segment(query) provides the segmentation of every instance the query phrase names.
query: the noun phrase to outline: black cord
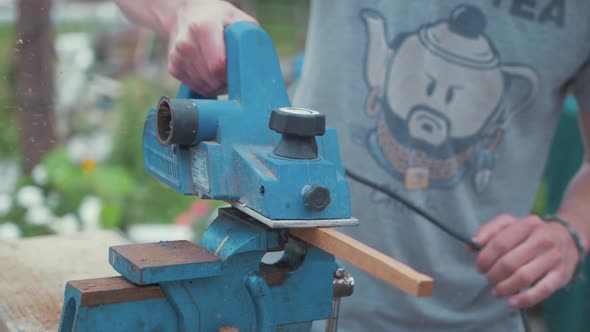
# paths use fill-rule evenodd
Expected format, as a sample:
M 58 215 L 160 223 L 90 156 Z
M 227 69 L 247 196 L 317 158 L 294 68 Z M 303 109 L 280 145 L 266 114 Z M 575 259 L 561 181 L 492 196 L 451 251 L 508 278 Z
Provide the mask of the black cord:
M 458 233 L 440 222 L 423 210 L 389 189 L 386 187 L 375 183 L 359 175 L 352 172 L 347 168 L 344 173 L 350 178 L 358 182 L 383 193 L 402 204 L 406 207 L 422 217 L 441 230 L 455 239 L 467 245 L 477 252 L 483 248 L 481 246 L 470 239 Z
M 406 207 L 422 217 L 435 226 L 453 238 L 469 246 L 473 251 L 481 251 L 482 246 L 468 238 L 451 229 L 433 217 L 422 209 L 416 206 L 409 201 L 384 186 L 375 183 L 345 168 L 345 175 L 358 182 L 389 196 L 392 199 L 402 204 Z M 525 310 L 524 308 L 519 310 L 525 331 L 530 332 L 530 327 Z
M 519 311 L 523 324 L 525 332 L 531 332 L 530 325 L 527 317 L 526 310 L 523 308 L 522 307 Z

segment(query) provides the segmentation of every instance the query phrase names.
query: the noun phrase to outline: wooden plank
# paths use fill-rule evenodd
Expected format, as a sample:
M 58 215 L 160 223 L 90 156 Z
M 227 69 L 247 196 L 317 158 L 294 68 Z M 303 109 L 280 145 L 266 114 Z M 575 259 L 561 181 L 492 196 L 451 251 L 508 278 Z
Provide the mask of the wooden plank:
M 216 262 L 220 260 L 217 256 L 205 249 L 196 245 L 189 241 L 182 240 L 178 241 L 162 241 L 154 243 L 146 243 L 129 245 L 114 246 L 110 249 L 128 260 L 139 269 L 161 268 L 173 265 L 184 265 L 199 264 L 211 262 Z
M 221 274 L 221 265 L 219 257 L 204 248 L 196 245 L 189 241 L 183 240 L 179 241 L 164 241 L 149 243 L 114 246 L 109 250 L 109 260 L 112 266 L 130 281 L 140 285 L 146 285 L 181 280 L 210 277 Z
M 434 282 L 432 278 L 426 275 L 420 273 L 384 254 L 348 236 L 330 228 L 300 228 L 296 229 L 290 229 L 291 234 L 341 259 L 346 261 L 376 277 L 414 296 L 431 296 L 433 291 Z
M 159 285 L 138 286 L 128 281 L 124 278 L 120 276 L 91 279 L 68 281 L 68 287 L 73 287 L 81 291 L 81 298 L 80 305 L 89 307 L 106 304 L 140 301 L 157 298 L 164 298 L 165 296 Z
M 116 271 L 108 264 L 108 249 L 111 245 L 128 243 L 118 233 L 110 231 L 95 231 L 66 236 L 46 236 L 10 241 L 0 241 L 0 331 L 57 331 L 64 298 L 65 287 L 68 280 L 95 278 L 115 275 Z

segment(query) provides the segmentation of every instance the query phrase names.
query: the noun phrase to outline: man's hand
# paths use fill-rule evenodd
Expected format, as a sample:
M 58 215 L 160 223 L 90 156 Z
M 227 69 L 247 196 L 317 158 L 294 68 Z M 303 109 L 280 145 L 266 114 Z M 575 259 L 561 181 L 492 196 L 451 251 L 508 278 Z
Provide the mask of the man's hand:
M 226 58 L 224 38 L 224 28 L 238 21 L 248 21 L 258 23 L 254 19 L 227 2 L 214 0 L 195 0 L 191 1 L 184 1 L 183 5 L 178 8 L 177 14 L 171 28 L 170 36 L 171 48 L 169 54 L 169 60 L 168 69 L 170 74 L 187 85 L 193 90 L 207 96 L 215 95 L 226 87 Z
M 183 82 L 193 90 L 206 96 L 214 96 L 223 90 L 226 86 L 226 60 L 224 36 L 224 28 L 239 21 L 249 21 L 257 23 L 256 20 L 227 2 L 218 0 L 115 0 L 118 5 L 128 18 L 132 21 L 152 29 L 170 40 L 170 47 L 168 70 L 176 78 Z
M 473 239 L 483 247 L 477 258 L 477 269 L 485 275 L 494 288 L 494 293 L 499 297 L 510 297 L 509 302 L 512 307 L 519 308 L 533 306 L 549 296 L 555 291 L 568 283 L 572 276 L 579 258 L 577 249 L 567 229 L 559 223 L 554 222 L 546 223 L 537 216 L 532 215 L 522 218 L 517 218 L 503 213 L 481 227 Z

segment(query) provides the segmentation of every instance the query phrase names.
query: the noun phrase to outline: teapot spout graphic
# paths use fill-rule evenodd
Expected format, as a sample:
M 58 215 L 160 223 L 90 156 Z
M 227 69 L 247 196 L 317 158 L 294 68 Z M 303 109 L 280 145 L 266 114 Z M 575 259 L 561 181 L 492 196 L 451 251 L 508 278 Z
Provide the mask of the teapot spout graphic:
M 393 51 L 389 46 L 387 41 L 385 21 L 383 17 L 375 11 L 369 10 L 365 10 L 361 12 L 361 16 L 367 28 L 368 44 L 366 56 L 366 78 L 369 85 L 377 94 L 377 97 L 382 98 L 384 94 L 388 62 L 393 55 Z

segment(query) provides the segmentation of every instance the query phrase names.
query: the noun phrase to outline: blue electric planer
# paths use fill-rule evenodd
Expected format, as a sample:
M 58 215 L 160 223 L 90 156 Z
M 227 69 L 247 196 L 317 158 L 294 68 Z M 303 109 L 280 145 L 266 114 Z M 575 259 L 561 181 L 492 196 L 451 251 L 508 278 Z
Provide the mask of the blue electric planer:
M 349 190 L 339 152 L 335 130 L 325 128 L 325 117 L 317 111 L 291 107 L 272 42 L 266 33 L 254 24 L 242 22 L 228 28 L 225 35 L 227 52 L 228 100 L 205 99 L 182 85 L 176 99 L 161 98 L 156 108 L 152 109 L 147 117 L 143 139 L 144 162 L 149 173 L 183 194 L 226 201 L 239 210 L 272 227 L 299 227 L 355 225 L 359 222 L 351 216 Z

